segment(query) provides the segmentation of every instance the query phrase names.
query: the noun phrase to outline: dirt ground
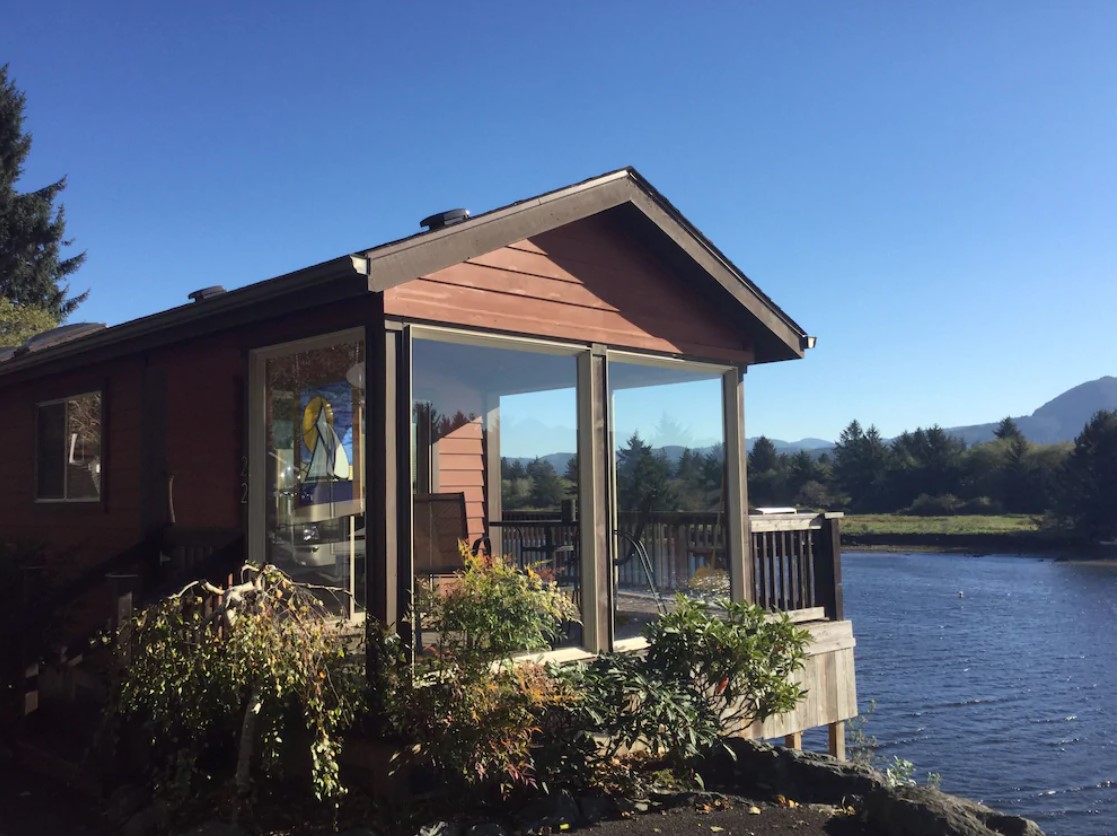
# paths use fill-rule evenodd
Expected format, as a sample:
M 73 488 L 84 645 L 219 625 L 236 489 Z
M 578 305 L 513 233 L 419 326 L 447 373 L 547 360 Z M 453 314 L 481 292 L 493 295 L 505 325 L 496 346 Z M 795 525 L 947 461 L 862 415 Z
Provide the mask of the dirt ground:
M 750 814 L 748 804 L 702 813 L 692 808 L 675 808 L 670 810 L 640 814 L 633 817 L 605 821 L 581 830 L 594 836 L 648 836 L 680 834 L 731 836 L 872 836 L 873 832 L 855 818 L 844 815 L 833 816 L 827 812 L 800 807 L 790 809 L 760 804 L 760 814 Z
M 595 836 L 649 836 L 679 834 L 719 836 L 872 836 L 873 832 L 853 817 L 805 807 L 786 808 L 768 804 L 759 804 L 760 814 L 751 814 L 749 802 L 729 802 L 724 809 L 683 807 L 634 814 L 630 817 L 607 820 L 577 830 Z M 107 825 L 94 804 L 79 794 L 26 770 L 9 766 L 0 768 L 0 836 L 110 836 L 114 829 Z
M 60 784 L 47 780 L 28 770 L 9 765 L 0 768 L 0 836 L 106 836 L 108 832 L 91 802 Z

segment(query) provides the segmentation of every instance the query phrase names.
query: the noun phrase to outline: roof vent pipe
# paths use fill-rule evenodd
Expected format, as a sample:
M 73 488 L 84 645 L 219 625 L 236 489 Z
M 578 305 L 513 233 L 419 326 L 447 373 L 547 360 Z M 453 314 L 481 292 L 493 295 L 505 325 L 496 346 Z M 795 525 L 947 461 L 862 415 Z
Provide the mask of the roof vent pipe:
M 219 285 L 214 285 L 198 290 L 188 294 L 188 298 L 195 302 L 200 302 L 224 294 L 226 291 L 224 287 Z
M 420 226 L 427 228 L 428 231 L 434 231 L 442 228 L 460 223 L 470 218 L 470 214 L 468 210 L 459 208 L 433 214 L 425 218 L 420 221 Z

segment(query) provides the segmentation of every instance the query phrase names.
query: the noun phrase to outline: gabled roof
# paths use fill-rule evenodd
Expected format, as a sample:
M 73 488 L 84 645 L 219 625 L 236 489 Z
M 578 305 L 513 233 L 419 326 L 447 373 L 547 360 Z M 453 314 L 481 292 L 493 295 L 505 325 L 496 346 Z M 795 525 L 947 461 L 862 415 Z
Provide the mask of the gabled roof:
M 739 310 L 755 342 L 757 363 L 803 357 L 807 333 L 765 294 L 636 170 L 628 167 L 502 207 L 450 226 L 384 244 L 362 253 L 369 261 L 369 290 L 382 291 L 473 257 L 596 214 L 615 209 L 628 211 L 634 231 L 658 242 L 660 255 L 669 259 L 691 281 L 696 291 Z
M 612 212 L 659 257 L 670 263 L 694 291 L 714 301 L 749 330 L 758 363 L 802 357 L 808 339 L 805 331 L 767 296 L 634 168 L 628 167 L 495 209 L 443 228 L 421 233 L 109 328 L 78 339 L 0 359 L 0 377 L 41 366 L 43 374 L 61 368 L 89 353 L 118 356 L 139 346 L 150 347 L 267 318 L 318 304 L 385 290 L 418 277 L 602 212 Z

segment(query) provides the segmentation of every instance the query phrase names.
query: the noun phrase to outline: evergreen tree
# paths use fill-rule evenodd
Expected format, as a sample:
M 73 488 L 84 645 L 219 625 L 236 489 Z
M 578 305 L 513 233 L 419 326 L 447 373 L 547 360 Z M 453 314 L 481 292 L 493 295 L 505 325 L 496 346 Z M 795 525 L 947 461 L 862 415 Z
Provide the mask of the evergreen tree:
M 1098 411 L 1075 440 L 1074 448 L 1064 466 L 1061 505 L 1065 515 L 1080 534 L 1092 540 L 1117 537 L 1117 411 Z
M 778 467 L 778 452 L 772 441 L 762 435 L 754 442 L 752 450 L 748 453 L 747 464 L 749 470 L 758 473 L 774 470 Z
M 852 509 L 859 512 L 884 510 L 887 505 L 887 480 L 891 451 L 873 425 L 866 432 L 855 419 L 843 431 L 834 450 L 833 469 L 834 477 L 840 489 L 849 495 Z
M 86 298 L 88 292 L 71 297 L 65 280 L 80 267 L 85 257 L 84 253 L 63 258 L 60 250 L 72 243 L 65 239 L 64 209 L 54 204 L 65 186 L 65 178 L 33 191 L 21 193 L 16 190 L 31 146 L 31 135 L 23 130 L 25 98 L 8 76 L 8 65 L 0 68 L 0 295 L 19 306 L 27 306 L 47 312 L 55 320 L 63 320 Z
M 1009 441 L 1024 440 L 1024 435 L 1014 420 L 1010 417 L 1004 417 L 998 424 L 994 431 L 994 435 L 996 439 Z
M 676 498 L 669 483 L 671 472 L 670 464 L 665 456 L 655 454 L 650 446 L 640 438 L 638 433 L 633 433 L 625 447 L 617 450 L 616 473 L 618 500 L 618 508 L 622 511 L 668 511 L 676 509 Z
M 552 509 L 560 506 L 565 493 L 564 486 L 553 465 L 544 459 L 536 458 L 526 466 L 527 477 L 531 480 L 530 503 L 532 507 L 539 509 Z

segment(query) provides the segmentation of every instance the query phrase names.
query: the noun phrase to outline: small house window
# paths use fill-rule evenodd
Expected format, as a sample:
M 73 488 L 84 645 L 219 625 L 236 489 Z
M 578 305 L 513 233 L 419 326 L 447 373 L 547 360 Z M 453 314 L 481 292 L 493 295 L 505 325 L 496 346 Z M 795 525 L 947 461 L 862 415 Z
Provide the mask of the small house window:
M 90 392 L 55 401 L 37 405 L 36 476 L 36 499 L 41 500 L 64 501 L 84 501 L 97 500 L 101 497 L 102 421 L 102 396 L 100 392 Z

